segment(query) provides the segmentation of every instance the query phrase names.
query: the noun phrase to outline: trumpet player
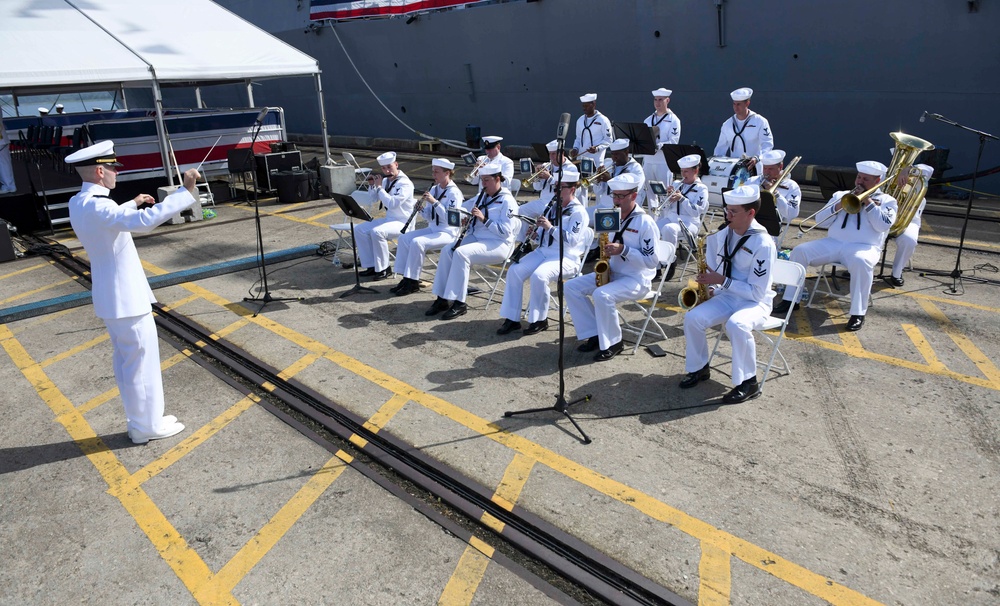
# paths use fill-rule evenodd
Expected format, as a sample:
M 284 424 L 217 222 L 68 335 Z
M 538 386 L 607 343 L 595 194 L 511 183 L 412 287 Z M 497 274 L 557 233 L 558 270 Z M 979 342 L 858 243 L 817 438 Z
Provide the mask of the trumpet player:
M 645 124 L 653 129 L 655 137 L 656 154 L 640 156 L 647 181 L 659 181 L 663 183 L 671 183 L 674 179 L 661 150 L 664 145 L 679 143 L 681 128 L 681 122 L 674 112 L 668 108 L 672 91 L 663 87 L 652 91 L 654 112 L 644 120 Z M 655 193 L 647 192 L 647 199 L 654 200 Z
M 661 239 L 672 244 L 676 248 L 683 225 L 693 238 L 700 230 L 702 217 L 709 207 L 708 189 L 699 178 L 699 172 L 701 157 L 695 153 L 678 159 L 682 179 L 673 182 L 663 203 L 657 223 Z M 668 268 L 666 279 L 671 279 L 676 267 L 676 261 Z
M 414 187 L 410 179 L 399 169 L 395 152 L 387 152 L 379 155 L 377 159 L 384 177 L 380 182 L 375 182 L 370 190 L 372 202 L 378 201 L 386 210 L 385 216 L 357 226 L 354 230 L 356 248 L 360 266 L 368 268 L 359 276 L 372 277 L 376 280 L 386 279 L 390 276 L 388 240 L 398 236 L 414 205 L 413 195 Z
M 511 184 L 514 173 L 514 161 L 502 154 L 502 144 L 503 138 L 498 136 L 487 136 L 482 138 L 485 153 L 477 158 L 477 165 L 470 175 L 468 180 L 471 184 L 479 186 L 479 190 L 482 191 L 483 187 L 480 177 L 482 174 L 482 167 L 489 164 L 498 164 L 501 168 L 501 172 L 504 178 L 504 183 Z
M 723 397 L 723 403 L 736 403 L 755 398 L 760 395 L 756 372 L 756 354 L 753 330 L 762 326 L 770 312 L 774 292 L 771 288 L 771 270 L 776 260 L 776 246 L 766 229 L 754 219 L 760 207 L 760 191 L 757 185 L 744 185 L 725 193 L 727 227 L 707 236 L 705 244 L 705 258 L 710 270 L 695 277 L 698 283 L 708 285 L 709 299 L 686 312 L 684 319 L 684 331 L 686 343 L 685 369 L 687 374 L 678 386 L 684 390 L 710 378 L 708 345 L 706 331 L 709 327 L 723 323 L 732 347 L 732 390 Z
M 577 172 L 576 168 L 570 160 L 564 156 L 560 166 L 557 140 L 552 140 L 546 146 L 549 156 L 548 166 L 540 170 L 532 184 L 534 190 L 540 193 L 539 197 L 520 206 L 518 212 L 518 216 L 536 218 L 556 193 L 555 187 L 559 179 L 560 171 L 571 170 Z M 517 237 L 517 241 L 523 241 L 528 229 L 528 224 L 523 222 Z M 582 206 L 585 202 L 580 194 L 581 190 L 577 186 L 576 195 Z
M 896 250 L 892 266 L 891 275 L 885 278 L 886 282 L 895 288 L 900 288 L 905 284 L 901 273 L 909 262 L 916 247 L 921 225 L 921 216 L 926 204 L 926 199 L 922 199 L 913 218 L 903 232 L 895 238 L 896 244 Z M 933 168 L 925 164 L 916 164 L 912 168 L 918 170 L 925 179 L 929 182 L 933 174 Z M 905 179 L 908 175 L 904 174 L 899 175 L 901 179 Z
M 395 272 L 403 276 L 399 284 L 390 290 L 398 296 L 405 296 L 419 291 L 422 266 L 427 252 L 441 249 L 454 241 L 458 234 L 458 227 L 448 225 L 447 210 L 461 207 L 464 199 L 463 195 L 459 188 L 452 180 L 455 164 L 445 158 L 437 158 L 432 161 L 432 176 L 434 184 L 416 203 L 422 216 L 427 220 L 428 226 L 422 229 L 409 231 L 400 235 L 397 242 Z
M 600 348 L 594 359 L 598 361 L 609 361 L 623 350 L 622 335 L 616 303 L 638 299 L 648 292 L 658 264 L 656 244 L 659 235 L 653 218 L 635 203 L 641 183 L 633 174 L 623 174 L 609 181 L 614 203 L 621 211 L 621 227 L 610 239 L 603 251 L 610 263 L 610 283 L 597 287 L 595 273 L 585 274 L 567 282 L 565 286 L 566 301 L 576 329 L 577 337 L 583 342 L 576 348 L 582 352 L 591 352 Z
M 559 205 L 553 205 L 546 215 L 538 217 L 533 236 L 538 238 L 538 247 L 509 267 L 500 315 L 505 320 L 496 333 L 502 336 L 521 328 L 521 316 L 524 282 L 530 278 L 530 293 L 527 318 L 529 323 L 527 328 L 523 331 L 526 336 L 548 329 L 548 310 L 550 298 L 550 282 L 559 278 L 561 269 L 563 275 L 573 275 L 579 270 L 581 256 L 586 245 L 586 230 L 589 220 L 585 209 L 575 197 L 580 175 L 574 168 L 563 170 Z M 563 255 L 560 259 L 560 237 L 563 242 Z
M 466 301 L 470 268 L 472 264 L 502 263 L 511 253 L 517 226 L 517 204 L 508 188 L 504 186 L 504 178 L 499 164 L 491 163 L 484 166 L 480 172 L 483 188 L 479 193 L 472 208 L 468 226 L 457 245 L 445 246 L 441 255 L 433 286 L 433 292 L 437 298 L 425 315 L 430 316 L 445 312 L 442 318 L 448 320 L 468 313 Z
M 872 284 L 874 267 L 878 262 L 883 242 L 896 217 L 897 203 L 894 198 L 878 190 L 861 199 L 861 210 L 855 214 L 849 214 L 840 201 L 848 193 L 856 195 L 876 187 L 885 177 L 887 167 L 876 161 L 863 161 L 856 164 L 858 171 L 855 190 L 836 192 L 829 203 L 816 214 L 817 226 L 829 222 L 828 237 L 798 245 L 791 251 L 790 260 L 801 264 L 806 267 L 834 263 L 845 266 L 850 273 L 850 289 L 851 295 L 850 318 L 846 326 L 847 331 L 859 331 L 863 325 L 869 301 Z M 784 314 L 792 303 L 793 289 L 786 289 L 784 300 L 774 308 L 774 315 Z
M 775 191 L 775 204 L 778 215 L 784 225 L 788 225 L 799 215 L 801 196 L 801 190 L 798 184 L 788 176 L 780 183 Z M 770 190 L 784 169 L 783 161 L 787 153 L 781 150 L 770 150 L 761 154 L 761 175 L 755 176 L 748 180 L 747 184 L 758 185 L 761 190 Z
M 751 158 L 748 168 L 753 171 L 761 153 L 769 151 L 774 147 L 773 136 L 767 119 L 749 109 L 751 99 L 753 92 L 752 88 L 744 87 L 731 92 L 734 115 L 722 124 L 719 139 L 713 155 L 740 159 L 744 155 Z

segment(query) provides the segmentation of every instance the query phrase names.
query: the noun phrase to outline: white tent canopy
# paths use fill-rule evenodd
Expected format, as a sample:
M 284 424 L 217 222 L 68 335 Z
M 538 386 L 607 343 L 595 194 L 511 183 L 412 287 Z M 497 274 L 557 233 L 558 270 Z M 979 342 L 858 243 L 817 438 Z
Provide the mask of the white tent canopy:
M 254 106 L 249 80 L 294 76 L 312 76 L 316 82 L 323 133 L 327 132 L 318 67 L 316 60 L 256 27 L 209 0 L 1 0 L 0 5 L 0 49 L 4 49 L 0 67 L 0 94 L 24 95 L 56 90 L 104 89 L 126 87 L 152 87 L 158 109 L 162 109 L 160 85 L 212 83 L 243 80 L 247 85 L 249 106 Z

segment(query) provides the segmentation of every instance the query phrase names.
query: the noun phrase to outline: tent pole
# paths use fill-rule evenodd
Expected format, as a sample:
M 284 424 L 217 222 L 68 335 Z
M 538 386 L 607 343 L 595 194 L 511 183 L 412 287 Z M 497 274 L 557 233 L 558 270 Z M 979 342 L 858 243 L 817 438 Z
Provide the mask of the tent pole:
M 152 82 L 152 88 L 156 110 L 156 122 L 160 144 L 161 159 L 169 186 L 173 186 L 174 182 L 170 159 L 167 151 L 168 147 L 167 133 L 163 117 L 163 103 L 160 88 L 154 72 Z
M 204 108 L 204 106 L 201 94 L 201 87 L 195 87 L 196 107 L 200 109 Z
M 325 113 L 324 100 L 321 82 L 321 73 L 316 73 L 314 76 L 318 95 L 318 99 L 321 122 L 321 129 L 325 159 L 325 165 L 331 165 L 331 160 L 327 130 L 327 122 Z
M 246 86 L 248 101 L 248 107 L 254 108 L 255 105 L 252 88 L 252 83 L 250 80 L 246 80 Z

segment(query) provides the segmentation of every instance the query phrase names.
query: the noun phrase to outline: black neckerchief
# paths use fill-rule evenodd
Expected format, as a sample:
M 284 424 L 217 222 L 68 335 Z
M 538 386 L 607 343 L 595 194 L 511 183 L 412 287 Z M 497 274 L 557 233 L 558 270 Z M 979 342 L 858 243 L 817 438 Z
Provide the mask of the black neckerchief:
M 590 147 L 594 145 L 594 138 L 592 133 L 590 129 L 596 122 L 600 115 L 596 111 L 594 117 L 588 125 L 587 121 L 587 117 L 584 115 L 584 126 L 583 131 L 587 133 L 590 136 L 592 145 L 587 147 Z M 583 138 L 581 133 L 581 143 Z
M 754 115 L 752 111 L 748 111 L 748 115 L 741 128 L 737 131 L 737 119 L 734 113 L 732 120 L 732 125 L 734 136 L 730 148 L 730 153 L 734 152 L 736 140 L 738 139 L 742 142 L 745 153 L 747 150 L 747 146 L 745 140 L 742 135 L 749 123 L 751 117 Z
M 435 223 L 438 227 L 440 224 L 440 219 L 438 215 L 437 210 L 432 205 L 431 209 L 432 213 Z M 439 191 L 437 195 L 431 193 L 431 196 L 436 199 L 440 202 L 442 194 L 447 192 L 447 187 L 443 190 Z M 431 189 L 432 193 L 434 187 L 440 187 L 436 184 Z
M 568 214 L 569 206 L 564 209 L 561 206 L 553 205 L 549 211 L 547 217 L 552 227 L 548 230 L 549 244 L 551 247 L 554 241 L 554 236 L 563 215 Z
M 732 264 L 732 260 L 736 253 L 741 249 L 748 239 L 756 232 L 750 229 L 740 238 L 732 250 L 728 250 L 729 240 L 729 236 L 734 232 L 730 229 L 726 234 L 723 258 L 723 275 L 727 278 L 731 278 Z
M 626 230 L 632 221 L 635 217 L 635 213 L 639 208 L 637 204 L 633 209 L 622 221 L 621 229 L 616 233 L 612 241 L 614 243 L 623 243 L 623 234 Z
M 655 111 L 649 118 L 652 123 L 650 126 L 657 126 L 670 116 L 671 112 L 669 110 L 658 120 L 654 117 L 656 116 Z
M 391 196 L 390 190 L 394 187 L 399 178 L 399 174 L 390 182 L 388 186 L 382 188 L 387 192 Z M 380 210 L 386 208 L 382 202 L 380 198 L 379 202 L 379 206 Z M 388 181 L 389 178 L 385 176 L 384 181 Z
M 860 231 L 861 223 L 861 213 L 866 211 L 863 206 L 856 215 L 857 219 L 856 229 Z M 851 215 L 849 214 L 842 208 L 844 210 L 845 214 L 842 224 L 841 229 L 845 229 L 848 220 Z M 878 194 L 873 194 L 872 197 L 873 197 Z

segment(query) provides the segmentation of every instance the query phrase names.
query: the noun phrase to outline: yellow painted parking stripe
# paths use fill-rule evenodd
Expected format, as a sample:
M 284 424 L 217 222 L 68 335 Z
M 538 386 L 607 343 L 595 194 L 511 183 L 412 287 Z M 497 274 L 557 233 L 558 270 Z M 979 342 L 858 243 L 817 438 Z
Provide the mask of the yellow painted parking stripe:
M 1000 314 L 1000 308 L 981 305 L 967 302 L 954 297 L 948 298 L 924 294 L 917 292 L 903 292 L 902 295 L 914 298 L 943 303 L 975 309 L 996 314 Z
M 215 580 L 220 593 L 232 591 L 236 586 L 263 557 L 289 530 L 324 492 L 346 469 L 347 465 L 339 455 L 333 455 L 268 522 L 235 556 L 226 563 L 216 576 Z
M 698 598 L 698 606 L 726 606 L 730 605 L 731 579 L 731 556 L 729 551 L 706 541 L 701 541 L 701 548 L 702 553 L 699 564 L 699 572 L 700 582 Z
M 838 329 L 836 333 L 840 339 L 845 349 L 848 354 L 859 358 L 865 351 L 857 334 L 852 332 L 848 332 L 844 330 L 848 320 L 844 311 L 838 301 L 834 300 L 827 303 L 826 307 L 829 319 L 834 326 Z
M 364 426 L 371 431 L 376 433 L 384 427 L 405 405 L 409 401 L 406 397 L 398 395 L 393 395 L 369 420 L 364 423 Z
M 28 320 L 19 321 L 17 326 L 11 329 L 12 334 L 18 335 L 30 329 L 61 318 L 78 310 L 78 308 L 70 308 Z
M 207 424 L 198 429 L 158 458 L 133 474 L 133 478 L 137 484 L 142 484 L 154 477 L 213 436 L 260 400 L 255 394 L 249 394 Z
M 483 578 L 493 552 L 492 548 L 473 536 L 460 559 L 453 574 L 446 585 L 443 592 L 438 601 L 439 606 L 466 606 L 470 604 L 475 596 L 476 591 Z M 483 551 L 488 551 L 489 556 L 485 555 Z
M 516 452 L 514 458 L 506 469 L 504 475 L 491 500 L 508 511 L 512 510 L 523 488 L 527 481 L 535 461 Z M 496 532 L 502 532 L 505 526 L 503 522 L 488 512 L 484 512 L 480 519 L 481 522 Z
M 903 324 L 902 327 L 904 331 L 913 343 L 915 347 L 921 354 L 927 363 L 929 368 L 933 368 L 938 371 L 946 370 L 946 366 L 939 360 L 928 341 L 924 337 L 922 333 L 918 327 L 912 324 Z
M 118 387 L 115 387 L 95 397 L 75 409 L 81 414 L 85 414 L 96 408 L 119 395 Z M 186 350 L 174 355 L 161 363 L 161 372 L 168 369 L 191 356 L 193 352 L 189 350 Z
M 52 382 L 45 373 L 4 325 L 0 325 L 0 344 L 85 455 L 109 486 L 108 493 L 117 498 L 158 552 L 200 604 L 239 604 L 230 593 L 217 591 L 212 585 L 213 574 L 197 553 L 191 548 L 144 491 L 133 482 L 125 467 L 94 432 L 83 416 Z
M 0 305 L 3 305 L 54 288 L 64 285 L 72 283 L 79 279 L 75 277 L 68 279 L 53 283 L 1 300 L 0 301 Z
M 214 341 L 223 338 L 229 335 L 250 323 L 248 319 L 242 318 L 212 334 L 211 337 Z
M 936 320 L 944 331 L 961 350 L 965 353 L 996 388 L 1000 390 L 1000 371 L 986 355 L 965 335 L 961 333 L 936 305 L 929 301 L 919 300 L 920 305 L 932 318 Z
M 91 348 L 105 341 L 109 340 L 109 335 L 105 333 L 93 339 L 40 362 L 39 365 L 44 368 Z
M 286 380 L 296 375 L 319 359 L 319 355 L 315 353 L 308 353 L 292 364 L 280 372 L 277 376 L 285 380 Z
M 326 229 L 330 229 L 327 224 L 314 221 L 310 219 L 304 219 L 285 213 L 294 209 L 288 208 L 276 212 L 260 211 L 260 215 L 265 215 L 270 217 L 279 218 L 295 222 L 314 226 Z M 302 203 L 294 205 L 299 207 Z M 244 208 L 242 207 L 232 207 L 235 208 Z M 244 210 L 250 210 L 249 208 Z
M 47 267 L 51 266 L 53 263 L 51 260 L 46 263 L 42 263 L 8 273 L 0 275 L 0 280 L 1 280 L 23 274 L 28 272 Z
M 163 306 L 165 311 L 170 311 L 180 307 L 186 304 L 194 301 L 200 298 L 197 294 L 193 294 L 179 300 Z
M 317 221 L 323 218 L 336 213 L 341 212 L 339 207 L 336 207 L 318 214 L 307 218 L 306 221 Z

